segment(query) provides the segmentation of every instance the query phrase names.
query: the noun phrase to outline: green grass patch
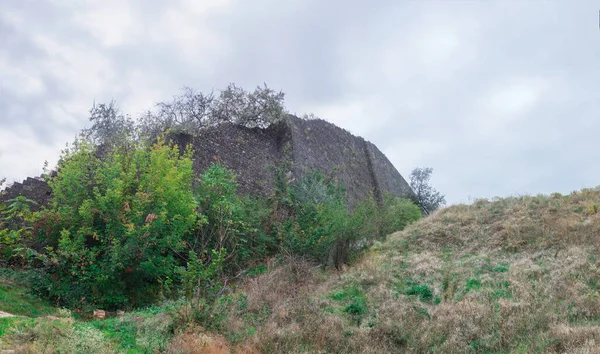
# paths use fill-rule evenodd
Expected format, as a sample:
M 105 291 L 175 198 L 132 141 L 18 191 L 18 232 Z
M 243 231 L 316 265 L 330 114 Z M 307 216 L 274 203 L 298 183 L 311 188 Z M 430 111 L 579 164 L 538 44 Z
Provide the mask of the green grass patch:
M 266 265 L 264 264 L 259 264 L 259 265 L 252 267 L 248 269 L 247 274 L 249 276 L 255 276 L 260 275 L 266 273 L 268 269 Z
M 23 328 L 27 326 L 32 325 L 35 321 L 34 319 L 25 317 L 6 317 L 4 318 L 0 318 L 0 339 L 4 336 L 13 328 Z
M 465 289 L 465 294 L 466 294 L 472 291 L 477 291 L 481 289 L 481 281 L 478 279 L 468 279 L 466 280 Z
M 112 318 L 103 320 L 90 322 L 86 323 L 85 326 L 91 326 L 99 330 L 104 334 L 106 338 L 113 342 L 118 343 L 119 348 L 127 352 L 131 351 L 135 352 L 139 349 L 136 343 L 137 327 L 135 323 L 131 321 L 121 321 L 121 319 Z
M 335 291 L 329 295 L 330 299 L 340 302 L 345 303 L 343 310 L 343 312 L 349 315 L 355 325 L 360 325 L 364 317 L 369 311 L 367 303 L 367 297 L 359 286 L 353 285 Z
M 394 284 L 394 290 L 396 291 L 396 295 L 402 294 L 410 296 L 416 296 L 420 301 L 425 302 L 430 302 L 434 299 L 433 292 L 429 285 L 416 282 L 411 280 L 408 280 L 404 282 L 398 282 Z M 436 297 L 435 302 L 437 305 L 442 300 L 438 297 Z
M 510 267 L 506 264 L 501 264 L 496 266 L 491 269 L 493 272 L 498 273 L 507 272 L 509 268 Z
M 359 316 L 368 313 L 368 308 L 366 303 L 366 299 L 362 297 L 356 297 L 358 298 L 354 298 L 344 309 L 344 313 L 345 312 L 352 315 Z
M 502 298 L 510 298 L 512 297 L 512 293 L 508 290 L 504 289 L 496 289 L 491 293 L 491 297 L 494 301 L 495 300 Z
M 433 293 L 429 286 L 424 284 L 414 284 L 406 291 L 406 295 L 412 296 L 417 295 L 421 302 L 428 302 L 432 300 L 433 298 Z
M 26 289 L 19 285 L 11 279 L 0 277 L 0 310 L 16 315 L 35 317 L 48 315 L 54 313 L 56 309 L 37 297 L 28 293 Z
M 341 289 L 337 290 L 330 294 L 329 298 L 333 300 L 339 301 L 343 301 L 360 297 L 364 297 L 364 294 L 361 289 L 357 286 L 348 286 Z

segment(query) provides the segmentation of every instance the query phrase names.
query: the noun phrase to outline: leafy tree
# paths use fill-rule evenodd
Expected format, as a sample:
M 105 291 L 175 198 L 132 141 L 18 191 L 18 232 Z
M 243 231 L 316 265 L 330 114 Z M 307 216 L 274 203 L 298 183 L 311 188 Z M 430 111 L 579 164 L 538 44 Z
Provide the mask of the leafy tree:
M 225 248 L 218 251 L 212 249 L 208 257 L 207 252 L 203 252 L 206 259 L 200 259 L 194 250 L 189 252 L 188 260 L 185 267 L 179 267 L 177 270 L 182 277 L 182 282 L 184 293 L 186 297 L 198 301 L 203 298 L 209 300 L 214 300 L 221 285 L 217 280 L 223 271 L 223 265 L 226 253 Z M 205 260 L 210 258 L 210 261 Z
M 337 183 L 334 179 L 317 172 L 310 173 L 292 182 L 286 182 L 286 177 L 282 170 L 276 170 L 276 199 L 272 207 L 274 215 L 274 226 L 282 247 L 287 252 L 311 259 L 321 264 L 332 264 L 338 268 L 354 259 L 364 248 L 369 246 L 379 237 L 402 229 L 411 222 L 418 220 L 422 216 L 419 208 L 410 201 L 386 195 L 383 205 L 376 203 L 374 198 L 366 198 L 349 209 L 346 203 L 345 188 Z
M 288 252 L 312 259 L 322 264 L 332 264 L 339 268 L 349 261 L 355 253 L 368 243 L 363 241 L 369 240 L 377 236 L 375 203 L 368 199 L 363 203 L 355 206 L 354 211 L 349 210 L 345 202 L 345 190 L 331 178 L 316 172 L 302 177 L 285 188 L 287 193 L 280 195 L 281 202 L 292 211 L 284 219 L 276 224 L 283 249 Z M 275 205 L 274 211 L 282 207 Z
M 425 215 L 428 215 L 440 207 L 446 205 L 445 196 L 433 188 L 430 184 L 431 175 L 434 169 L 430 168 L 416 168 L 411 172 L 410 179 L 410 186 L 416 195 L 418 204 Z
M 265 85 L 249 92 L 234 84 L 230 85 L 215 96 L 213 92 L 204 94 L 187 87 L 183 88 L 181 95 L 174 97 L 172 101 L 158 103 L 155 110 L 148 111 L 140 120 L 139 129 L 142 135 L 152 139 L 162 134 L 165 130 L 170 129 L 174 132 L 182 132 L 190 134 L 195 134 L 206 127 L 228 122 L 251 128 L 256 127 L 264 128 L 283 119 L 285 113 L 283 92 L 276 92 Z
M 175 97 L 169 102 L 160 102 L 156 104 L 156 109 L 147 111 L 141 118 L 139 126 L 141 134 L 151 139 L 154 139 L 168 129 L 174 132 L 183 132 L 192 134 L 212 124 L 212 108 L 215 100 L 214 93 L 206 94 L 200 93 L 189 87 L 183 87 L 181 95 Z
M 253 92 L 248 92 L 234 84 L 230 84 L 226 89 L 221 92 L 213 107 L 213 119 L 218 122 L 228 121 L 240 125 L 248 127 L 257 127 L 264 128 L 283 119 L 285 111 L 283 104 L 285 96 L 283 92 L 277 92 L 267 87 L 266 83 L 263 87 L 258 86 Z
M 89 121 L 93 123 L 91 127 L 82 131 L 83 136 L 98 145 L 103 145 L 112 147 L 123 144 L 128 141 L 129 137 L 133 136 L 135 129 L 135 125 L 132 119 L 128 116 L 124 116 L 117 107 L 115 102 L 111 101 L 109 104 L 102 103 L 95 105 L 91 108 Z
M 330 179 L 319 173 L 314 173 L 305 176 L 291 184 L 286 197 L 283 201 L 292 211 L 279 226 L 279 235 L 284 249 L 292 253 L 298 254 L 312 259 L 323 264 L 329 263 L 331 253 L 338 235 L 337 230 L 343 226 L 343 220 L 347 212 L 343 200 L 343 190 Z
M 151 147 L 129 142 L 133 149 L 115 149 L 101 160 L 96 157 L 91 141 L 79 141 L 71 148 L 64 151 L 60 161 L 58 174 L 50 183 L 54 198 L 50 208 L 40 220 L 40 237 L 49 240 L 45 260 L 49 271 L 56 280 L 48 286 L 50 294 L 64 303 L 72 305 L 95 304 L 110 308 L 151 303 L 159 293 L 161 284 L 166 280 L 177 278 L 176 268 L 187 253 L 185 238 L 197 224 L 196 204 L 191 187 L 193 175 L 190 149 L 181 155 L 177 146 L 168 146 L 160 140 Z

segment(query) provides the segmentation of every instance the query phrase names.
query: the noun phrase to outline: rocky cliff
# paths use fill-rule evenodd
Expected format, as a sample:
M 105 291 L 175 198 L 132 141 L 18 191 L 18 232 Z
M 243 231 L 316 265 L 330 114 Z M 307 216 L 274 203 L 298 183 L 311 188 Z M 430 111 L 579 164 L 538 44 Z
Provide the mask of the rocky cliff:
M 387 158 L 375 145 L 336 126 L 323 120 L 304 120 L 290 115 L 282 122 L 272 125 L 268 129 L 248 128 L 231 124 L 223 124 L 205 129 L 195 136 L 182 134 L 172 134 L 169 139 L 181 146 L 193 145 L 194 151 L 194 168 L 198 176 L 215 162 L 221 162 L 237 173 L 241 191 L 248 194 L 267 196 L 273 192 L 275 175 L 274 168 L 283 167 L 291 178 L 296 178 L 315 170 L 335 178 L 347 188 L 348 201 L 350 205 L 363 198 L 372 197 L 379 201 L 387 193 L 401 197 L 414 199 L 414 194 L 405 180 Z M 23 195 L 43 205 L 47 204 L 51 196 L 50 190 L 45 182 L 39 178 L 30 178 L 22 183 L 17 183 L 6 189 L 4 195 L 0 197 L 0 202 L 19 195 Z

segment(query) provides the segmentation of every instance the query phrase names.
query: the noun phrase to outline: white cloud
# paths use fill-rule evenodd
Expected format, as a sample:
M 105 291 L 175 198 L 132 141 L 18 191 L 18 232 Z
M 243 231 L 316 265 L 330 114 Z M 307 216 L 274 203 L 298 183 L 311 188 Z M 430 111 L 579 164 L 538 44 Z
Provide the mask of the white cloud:
M 33 37 L 33 41 L 48 55 L 48 59 L 39 62 L 29 67 L 36 69 L 36 74 L 41 76 L 43 73 L 47 73 L 61 80 L 62 85 L 69 85 L 74 93 L 81 92 L 89 96 L 94 95 L 110 87 L 111 82 L 115 77 L 115 73 L 110 62 L 102 53 L 95 49 L 90 45 L 86 45 L 65 42 L 60 39 L 49 36 L 42 33 L 38 33 Z
M 394 141 L 385 148 L 383 152 L 388 158 L 400 171 L 406 179 L 413 168 L 430 166 L 431 158 L 443 153 L 446 148 L 445 142 L 429 140 L 424 138 L 422 139 L 398 140 Z
M 69 9 L 73 12 L 74 18 L 74 22 L 79 26 L 86 29 L 104 46 L 112 46 L 125 44 L 139 38 L 142 29 L 142 25 L 134 12 L 139 9 L 133 9 L 130 3 L 124 1 L 104 0 L 96 0 L 94 1 L 80 2 L 75 10 Z
M 598 178 L 600 170 L 588 162 L 597 159 L 595 146 L 598 128 L 598 78 L 597 11 L 587 2 L 548 2 L 541 8 L 530 3 L 494 1 L 457 1 L 385 2 L 351 7 L 341 1 L 298 0 L 294 1 L 258 0 L 254 2 L 203 0 L 158 1 L 66 0 L 34 3 L 15 0 L 4 0 L 0 14 L 0 30 L 10 34 L 0 38 L 0 173 L 21 177 L 40 168 L 43 161 L 59 154 L 60 148 L 83 126 L 92 101 L 116 100 L 125 112 L 135 116 L 159 100 L 168 100 L 183 84 L 209 90 L 233 81 L 251 87 L 264 81 L 284 90 L 297 113 L 312 112 L 377 144 L 405 176 L 416 166 L 431 166 L 450 201 L 472 196 L 502 195 L 534 185 L 547 191 L 575 189 Z M 544 176 L 563 169 L 569 171 L 569 178 Z M 55 140 L 55 146 L 43 145 Z
M 164 87 L 164 83 L 157 79 L 156 76 L 150 75 L 140 70 L 134 70 L 128 74 L 127 79 L 120 88 L 121 94 L 125 98 L 117 104 L 126 112 L 130 114 L 134 118 L 139 117 L 139 115 L 154 107 L 155 103 L 168 100 L 171 95 L 176 93 L 174 92 L 165 95 L 165 91 L 168 91 L 172 87 Z
M 216 17 L 225 13 L 229 10 L 231 5 L 229 1 L 185 1 L 179 6 L 173 6 L 166 10 L 158 22 L 148 27 L 147 35 L 150 42 L 172 45 L 178 51 L 172 55 L 179 55 L 180 59 L 194 65 L 196 70 L 208 70 L 228 51 L 228 42 L 213 26 Z
M 31 127 L 16 122 L 10 130 L 0 129 L 0 168 L 0 178 L 7 177 L 9 182 L 20 181 L 27 177 L 38 176 L 42 173 L 44 161 L 48 161 L 52 165 L 56 164 L 58 155 L 63 144 L 55 144 L 51 146 L 45 146 L 39 143 L 33 138 L 35 135 Z M 60 135 L 56 138 L 66 138 Z
M 476 140 L 493 138 L 502 145 L 519 135 L 514 133 L 524 128 L 521 122 L 532 119 L 531 113 L 549 99 L 545 96 L 551 93 L 549 89 L 552 84 L 551 79 L 540 77 L 515 77 L 517 78 L 504 79 L 494 85 L 474 102 L 472 112 L 464 118 L 467 129 Z
M 377 109 L 380 105 L 376 98 L 364 97 L 361 98 L 357 97 L 347 99 L 336 103 L 321 105 L 312 107 L 311 111 L 317 116 L 346 129 L 354 134 L 366 136 L 371 132 L 383 126 L 386 122 L 385 117 L 382 117 L 383 112 Z
M 45 88 L 43 82 L 38 78 L 24 70 L 19 68 L 10 67 L 8 60 L 4 59 L 0 53 L 0 95 L 2 90 L 9 90 L 14 91 L 17 96 L 22 97 L 27 97 L 40 95 L 44 93 Z
M 548 85 L 547 81 L 542 78 L 519 78 L 521 79 L 511 80 L 490 92 L 487 96 L 483 98 L 483 104 L 487 106 L 486 109 L 498 116 L 510 120 L 516 120 L 526 115 L 540 103 Z

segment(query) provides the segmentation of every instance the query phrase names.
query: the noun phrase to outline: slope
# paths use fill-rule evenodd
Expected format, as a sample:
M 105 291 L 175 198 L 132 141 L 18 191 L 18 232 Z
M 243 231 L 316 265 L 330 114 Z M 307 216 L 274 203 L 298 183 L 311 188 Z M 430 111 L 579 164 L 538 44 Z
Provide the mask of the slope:
M 30 324 L 20 324 L 6 337 L 10 348 L 25 346 L 30 352 L 61 348 L 61 352 L 95 351 L 114 352 L 223 353 L 516 353 L 595 353 L 600 336 L 600 189 L 588 189 L 568 195 L 529 196 L 477 201 L 470 205 L 458 205 L 443 209 L 376 244 L 353 265 L 344 271 L 324 270 L 301 259 L 286 255 L 256 269 L 263 274 L 241 280 L 233 292 L 209 307 L 206 303 L 168 302 L 161 306 L 128 314 L 123 319 L 113 318 L 89 322 L 74 321 L 69 317 L 53 320 L 41 318 Z M 43 338 L 54 338 L 46 343 Z
M 373 353 L 398 352 L 491 352 L 520 353 L 543 352 L 593 353 L 600 338 L 600 252 L 600 193 L 597 189 L 562 195 L 505 198 L 492 201 L 481 200 L 469 205 L 453 206 L 439 211 L 378 244 L 352 268 L 340 274 L 321 272 L 298 260 L 246 282 L 243 287 L 244 307 L 229 316 L 229 339 L 236 333 L 250 333 L 242 341 L 261 352 L 350 352 Z

